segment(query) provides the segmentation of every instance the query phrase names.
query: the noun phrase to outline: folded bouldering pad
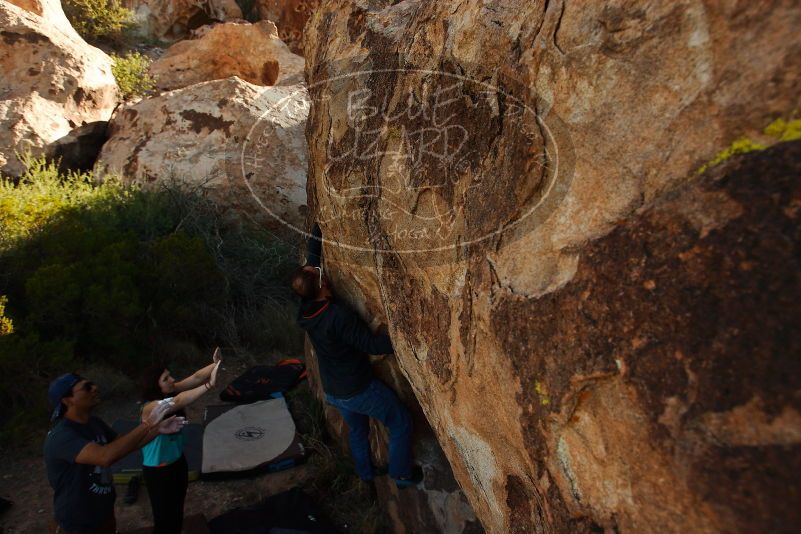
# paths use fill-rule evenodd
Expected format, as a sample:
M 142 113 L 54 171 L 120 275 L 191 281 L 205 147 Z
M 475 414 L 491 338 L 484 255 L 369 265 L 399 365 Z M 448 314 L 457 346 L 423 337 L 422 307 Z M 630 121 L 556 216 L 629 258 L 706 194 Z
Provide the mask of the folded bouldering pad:
M 199 424 L 190 424 L 183 428 L 185 439 L 184 454 L 187 460 L 189 472 L 189 481 L 197 480 L 200 476 L 202 459 L 203 426 Z M 127 484 L 133 476 L 141 476 L 143 458 L 141 449 L 133 452 L 112 465 L 113 482 L 117 484 Z M 138 426 L 141 422 L 130 420 L 117 420 L 111 425 L 114 431 L 121 435 L 129 432 Z
M 204 413 L 203 452 L 201 471 L 203 478 L 263 471 L 277 471 L 293 467 L 305 458 L 305 450 L 297 434 L 294 422 L 283 397 L 244 405 L 226 405 L 208 406 Z

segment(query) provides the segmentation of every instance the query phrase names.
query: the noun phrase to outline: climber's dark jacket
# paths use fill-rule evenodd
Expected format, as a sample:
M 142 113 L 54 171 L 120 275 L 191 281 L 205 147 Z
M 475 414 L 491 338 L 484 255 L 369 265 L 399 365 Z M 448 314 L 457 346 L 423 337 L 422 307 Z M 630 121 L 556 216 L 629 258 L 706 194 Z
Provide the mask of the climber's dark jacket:
M 318 301 L 305 299 L 301 302 L 297 322 L 307 333 L 317 355 L 323 389 L 329 395 L 339 398 L 349 398 L 365 390 L 373 378 L 368 354 L 388 354 L 394 352 L 389 335 L 374 335 L 365 323 L 351 310 L 333 299 Z M 313 236 L 309 240 L 307 255 L 307 265 L 319 266 L 321 254 L 319 227 L 315 225 Z
M 316 301 L 304 300 L 301 304 L 298 320 L 299 325 L 306 331 L 315 350 L 318 359 L 323 390 L 329 395 L 339 398 L 349 398 L 365 390 L 372 380 L 372 370 L 367 354 L 388 354 L 394 351 L 388 335 L 374 335 L 363 321 L 351 310 L 333 300 Z

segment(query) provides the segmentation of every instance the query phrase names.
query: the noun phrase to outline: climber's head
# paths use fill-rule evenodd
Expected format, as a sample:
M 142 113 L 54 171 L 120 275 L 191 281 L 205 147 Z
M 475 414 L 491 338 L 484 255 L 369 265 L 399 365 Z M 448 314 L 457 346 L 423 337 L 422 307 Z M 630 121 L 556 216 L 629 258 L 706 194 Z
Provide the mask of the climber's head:
M 327 278 L 323 274 L 321 267 L 305 266 L 296 269 L 291 278 L 291 286 L 294 292 L 305 299 L 316 300 L 326 298 L 331 295 Z

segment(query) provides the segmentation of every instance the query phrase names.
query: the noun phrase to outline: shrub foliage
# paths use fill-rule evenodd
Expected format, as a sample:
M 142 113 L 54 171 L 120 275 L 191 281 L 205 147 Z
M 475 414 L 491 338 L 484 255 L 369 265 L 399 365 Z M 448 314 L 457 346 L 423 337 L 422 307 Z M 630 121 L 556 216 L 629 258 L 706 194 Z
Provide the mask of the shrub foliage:
M 302 346 L 302 334 L 293 326 L 290 295 L 284 283 L 294 263 L 289 247 L 253 227 L 241 224 L 224 224 L 217 210 L 201 195 L 169 187 L 150 192 L 124 186 L 113 179 L 96 186 L 90 174 L 59 175 L 56 164 L 28 159 L 29 171 L 16 183 L 0 180 L 0 326 L 4 335 L 0 336 L 0 426 L 13 427 L 20 413 L 36 409 L 37 419 L 45 420 L 44 394 L 48 380 L 56 375 L 85 365 L 102 364 L 135 376 L 143 365 L 154 360 L 188 358 L 218 344 L 258 351 L 298 352 Z
M 123 96 L 124 100 L 129 100 L 139 97 L 144 97 L 151 93 L 155 88 L 155 82 L 148 71 L 151 61 L 148 57 L 136 52 L 132 52 L 122 56 L 112 54 L 112 72 Z
M 121 39 L 126 30 L 132 26 L 133 12 L 122 6 L 119 0 L 64 0 L 62 5 L 67 18 L 78 33 L 87 40 L 95 42 L 100 40 L 113 41 Z
M 4 295 L 0 295 L 0 336 L 8 335 L 13 333 L 13 323 L 10 318 L 5 315 L 5 306 L 7 302 L 7 297 Z

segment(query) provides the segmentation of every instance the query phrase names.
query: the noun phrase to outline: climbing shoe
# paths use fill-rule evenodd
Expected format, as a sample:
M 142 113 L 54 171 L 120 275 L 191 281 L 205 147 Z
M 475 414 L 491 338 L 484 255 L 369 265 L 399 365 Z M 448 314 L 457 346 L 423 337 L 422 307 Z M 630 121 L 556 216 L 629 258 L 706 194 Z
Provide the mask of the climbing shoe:
M 410 476 L 398 478 L 394 479 L 396 485 L 398 489 L 403 489 L 416 486 L 423 481 L 424 476 L 423 472 L 422 467 L 413 464 Z
M 134 504 L 137 500 L 140 486 L 140 478 L 137 476 L 133 476 L 128 483 L 126 492 L 124 498 L 124 503 L 128 505 Z

